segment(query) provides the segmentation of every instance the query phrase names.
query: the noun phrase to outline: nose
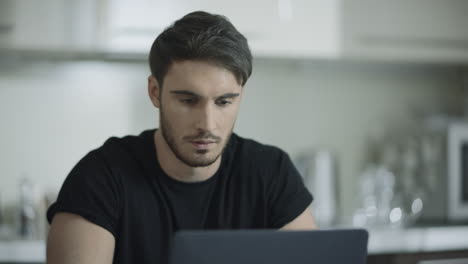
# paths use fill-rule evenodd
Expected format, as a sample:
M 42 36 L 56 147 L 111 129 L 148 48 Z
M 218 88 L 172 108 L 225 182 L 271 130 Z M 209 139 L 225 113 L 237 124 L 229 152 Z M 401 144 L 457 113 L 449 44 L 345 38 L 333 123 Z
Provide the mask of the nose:
M 216 115 L 215 110 L 216 112 L 215 108 L 211 103 L 207 103 L 200 107 L 199 112 L 197 116 L 197 130 L 213 132 L 215 130 L 216 126 L 215 115 Z

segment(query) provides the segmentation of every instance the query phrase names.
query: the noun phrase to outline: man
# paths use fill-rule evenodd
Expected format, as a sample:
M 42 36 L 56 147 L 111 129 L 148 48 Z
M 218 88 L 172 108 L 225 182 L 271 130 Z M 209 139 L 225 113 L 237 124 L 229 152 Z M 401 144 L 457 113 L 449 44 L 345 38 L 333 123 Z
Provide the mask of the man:
M 245 38 L 224 17 L 203 12 L 193 12 L 177 21 L 156 39 L 151 49 L 149 59 L 151 74 L 148 79 L 148 92 L 153 105 L 159 109 L 160 121 L 159 129 L 144 131 L 140 135 L 109 139 L 99 148 L 88 153 L 69 174 L 63 185 L 56 202 L 49 208 L 48 215 L 51 226 L 48 239 L 47 258 L 49 264 L 88 263 L 166 263 L 170 240 L 175 231 L 185 229 L 252 229 L 256 228 L 293 229 L 314 229 L 315 225 L 309 206 L 313 198 L 304 186 L 298 173 L 286 153 L 275 147 L 263 145 L 252 140 L 244 139 L 232 133 L 243 93 L 243 87 L 252 72 L 252 58 Z

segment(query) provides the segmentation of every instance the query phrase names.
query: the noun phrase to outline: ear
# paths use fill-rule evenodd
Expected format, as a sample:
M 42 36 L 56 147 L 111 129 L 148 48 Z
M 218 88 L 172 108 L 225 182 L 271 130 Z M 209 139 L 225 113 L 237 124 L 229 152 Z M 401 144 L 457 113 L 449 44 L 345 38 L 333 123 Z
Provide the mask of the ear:
M 160 88 L 159 84 L 157 80 L 154 76 L 150 75 L 148 78 L 148 94 L 153 104 L 156 108 L 160 108 L 161 103 L 160 98 Z

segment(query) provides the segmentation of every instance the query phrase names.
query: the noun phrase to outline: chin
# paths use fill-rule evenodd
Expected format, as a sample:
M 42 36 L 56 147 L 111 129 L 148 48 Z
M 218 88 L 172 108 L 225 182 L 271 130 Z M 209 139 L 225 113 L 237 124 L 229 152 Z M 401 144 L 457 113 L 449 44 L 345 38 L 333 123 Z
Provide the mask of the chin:
M 191 159 L 193 160 L 188 160 L 182 161 L 186 164 L 191 167 L 207 167 L 211 165 L 216 162 L 217 159 Z

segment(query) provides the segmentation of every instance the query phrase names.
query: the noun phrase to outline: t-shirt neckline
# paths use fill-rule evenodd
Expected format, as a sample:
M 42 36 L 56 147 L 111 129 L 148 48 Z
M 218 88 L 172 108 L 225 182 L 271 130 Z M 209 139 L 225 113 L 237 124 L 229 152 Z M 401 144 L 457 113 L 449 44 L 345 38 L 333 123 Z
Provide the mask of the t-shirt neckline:
M 147 149 L 152 165 L 151 167 L 156 170 L 156 175 L 161 175 L 157 177 L 159 177 L 165 182 L 169 184 L 174 185 L 181 186 L 180 188 L 188 187 L 192 187 L 208 185 L 212 182 L 216 180 L 222 172 L 224 166 L 228 158 L 228 152 L 232 145 L 233 135 L 231 137 L 225 149 L 221 155 L 222 155 L 221 163 L 219 167 L 212 177 L 202 181 L 188 182 L 180 181 L 169 176 L 162 168 L 159 162 L 157 155 L 156 146 L 154 138 L 154 134 L 157 130 L 157 128 L 144 131 L 143 135 L 146 139 L 148 149 Z

